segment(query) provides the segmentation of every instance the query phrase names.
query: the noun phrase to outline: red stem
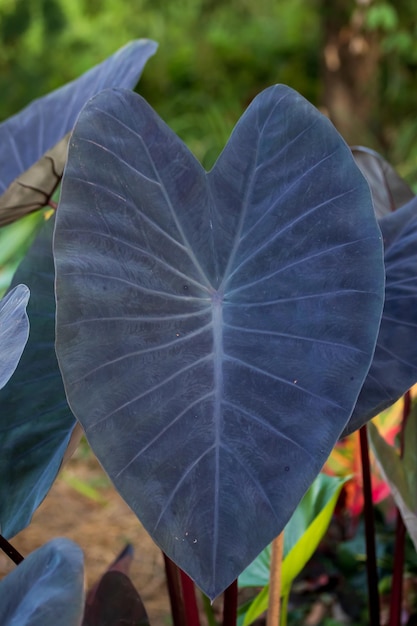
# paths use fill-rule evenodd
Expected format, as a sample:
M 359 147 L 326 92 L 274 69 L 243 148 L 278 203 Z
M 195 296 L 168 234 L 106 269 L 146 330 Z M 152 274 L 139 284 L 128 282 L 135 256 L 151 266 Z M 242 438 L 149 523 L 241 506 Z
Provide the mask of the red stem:
M 390 604 L 390 613 L 389 626 L 398 626 L 401 622 L 402 597 L 403 593 L 403 575 L 405 556 L 405 543 L 406 529 L 400 512 L 397 506 L 397 512 L 396 535 L 395 541 L 394 564 Z M 400 457 L 402 458 L 404 454 L 405 440 L 405 430 L 407 421 L 411 411 L 411 395 L 409 391 L 404 396 L 404 401 L 400 437 Z
M 368 439 L 366 423 L 359 431 L 362 468 L 362 474 L 364 498 L 365 531 L 367 562 L 368 602 L 369 606 L 369 620 L 370 626 L 380 626 L 380 611 L 378 585 L 378 578 L 376 558 L 374 514 L 372 496 L 371 473 L 370 469 Z
M 200 626 L 199 614 L 196 597 L 195 588 L 194 584 L 187 574 L 180 569 L 180 575 L 182 588 L 182 592 L 184 603 L 185 608 L 186 622 L 187 626 Z
M 0 549 L 17 565 L 22 562 L 25 558 L 1 535 L 0 535 Z
M 168 590 L 170 600 L 171 612 L 173 622 L 173 626 L 187 626 L 184 603 L 182 595 L 180 576 L 178 566 L 163 552 L 165 566 L 165 570 Z
M 392 582 L 390 602 L 390 609 L 389 626 L 399 626 L 401 623 L 402 601 L 403 585 L 403 574 L 405 551 L 405 526 L 401 514 L 397 508 L 397 518 L 395 544 L 394 561 L 393 575 Z
M 223 619 L 223 623 L 222 626 L 236 626 L 237 620 L 237 610 L 238 592 L 238 588 L 237 579 L 224 591 Z

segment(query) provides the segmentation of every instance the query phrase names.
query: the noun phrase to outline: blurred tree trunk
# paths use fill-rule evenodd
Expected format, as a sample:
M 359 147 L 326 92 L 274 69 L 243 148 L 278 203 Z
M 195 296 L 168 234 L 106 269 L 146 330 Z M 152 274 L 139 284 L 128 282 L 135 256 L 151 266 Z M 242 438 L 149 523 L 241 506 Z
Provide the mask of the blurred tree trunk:
M 378 78 L 379 49 L 376 35 L 368 32 L 364 29 L 364 12 L 370 0 L 320 0 L 323 19 L 323 45 L 322 78 L 323 89 L 322 102 L 326 112 L 341 134 L 349 144 L 359 144 L 380 149 L 377 138 Z

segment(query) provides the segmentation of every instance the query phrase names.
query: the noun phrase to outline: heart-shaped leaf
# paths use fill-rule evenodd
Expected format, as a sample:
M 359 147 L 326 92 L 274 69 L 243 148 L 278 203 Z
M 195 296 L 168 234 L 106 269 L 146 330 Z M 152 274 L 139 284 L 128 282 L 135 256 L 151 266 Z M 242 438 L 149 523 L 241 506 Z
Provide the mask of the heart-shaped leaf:
M 371 190 L 375 212 L 379 219 L 404 205 L 414 197 L 414 194 L 409 186 L 397 173 L 388 162 L 384 159 L 376 152 L 368 148 L 360 146 L 355 146 L 351 148 L 356 162 L 367 180 Z
M 83 557 L 81 549 L 75 544 L 67 539 L 60 538 L 49 542 L 31 554 L 5 578 L 0 583 L 0 623 L 4 626 L 48 626 L 52 624 L 56 626 L 79 626 L 83 613 Z
M 0 302 L 0 389 L 4 387 L 17 367 L 29 335 L 29 322 L 26 310 L 30 294 L 29 289 L 23 284 L 19 284 L 6 295 Z
M 354 411 L 345 431 L 344 435 L 354 431 L 397 400 L 417 381 L 417 204 L 416 197 L 411 202 L 380 220 L 379 224 L 382 232 L 385 250 L 384 256 L 386 271 L 386 291 L 384 307 L 378 339 L 372 364 L 360 394 Z
M 12 286 L 21 283 L 26 283 L 32 292 L 27 310 L 31 325 L 30 336 L 25 350 L 13 377 L 0 393 L 0 526 L 5 537 L 12 537 L 29 523 L 34 512 L 49 490 L 56 476 L 75 424 L 75 419 L 68 406 L 54 349 L 55 329 L 54 266 L 52 252 L 53 219 L 46 223 L 14 276 Z
M 117 487 L 158 544 L 212 598 L 223 591 L 284 526 L 319 470 L 348 420 L 372 357 L 383 301 L 383 264 L 380 234 L 375 221 L 368 186 L 355 165 L 349 149 L 327 119 L 299 95 L 285 86 L 274 86 L 259 95 L 244 114 L 213 169 L 207 174 L 180 140 L 138 95 L 121 90 L 105 91 L 89 102 L 78 121 L 72 138 L 55 233 L 57 284 L 57 350 L 70 405 L 82 424 L 93 449 Z
M 69 134 L 81 109 L 90 97 L 109 86 L 131 88 L 136 85 L 146 62 L 156 51 L 157 44 L 149 40 L 137 40 L 129 43 L 106 60 L 70 83 L 31 103 L 24 110 L 0 124 L 0 225 L 4 225 L 46 205 L 58 184 L 65 164 Z

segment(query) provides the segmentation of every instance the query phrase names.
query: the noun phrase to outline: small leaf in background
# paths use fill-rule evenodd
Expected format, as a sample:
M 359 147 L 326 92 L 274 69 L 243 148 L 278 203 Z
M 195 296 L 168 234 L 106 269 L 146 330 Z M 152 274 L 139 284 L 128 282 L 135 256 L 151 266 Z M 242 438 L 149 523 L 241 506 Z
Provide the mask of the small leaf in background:
M 134 88 L 147 61 L 157 50 L 157 43 L 149 40 L 137 40 L 129 43 L 103 62 L 68 84 L 31 103 L 23 110 L 0 124 L 0 225 L 5 225 L 21 217 L 46 205 L 57 186 L 62 175 L 66 159 L 69 134 L 80 111 L 90 97 L 108 87 L 115 86 L 129 88 Z
M 376 215 L 379 219 L 399 208 L 414 198 L 414 194 L 409 186 L 396 172 L 389 163 L 376 152 L 368 148 L 360 146 L 354 146 L 351 149 L 356 162 L 367 180 L 371 190 Z
M 221 593 L 274 537 L 281 531 L 325 461 L 348 420 L 372 358 L 383 302 L 383 269 L 382 246 L 368 187 L 348 148 L 329 121 L 295 91 L 279 84 L 260 93 L 245 112 L 212 170 L 207 173 L 180 140 L 139 95 L 123 90 L 108 90 L 91 99 L 79 117 L 71 141 L 54 236 L 57 277 L 57 351 L 69 401 L 93 449 L 116 486 L 159 546 L 212 599 Z
M 0 301 L 0 389 L 4 387 L 13 374 L 18 364 L 29 336 L 29 321 L 26 310 L 30 294 L 29 289 L 23 284 L 19 284 L 14 288 Z
M 133 556 L 133 549 L 129 544 L 110 566 L 106 572 L 87 594 L 85 610 L 82 626 L 144 626 L 149 624 L 147 613 L 140 597 L 128 575 L 130 566 Z
M 402 459 L 396 448 L 388 443 L 381 435 L 375 425 L 370 422 L 368 433 L 371 445 L 382 472 L 390 486 L 396 504 L 400 511 L 406 527 L 417 551 L 417 421 L 417 404 L 415 400 L 406 422 L 404 436 L 404 451 Z
M 84 603 L 83 582 L 84 578 L 83 567 L 83 555 L 81 549 L 71 541 L 63 538 L 59 538 L 47 543 L 24 559 L 17 567 L 0 582 L 0 626 L 79 626 L 82 618 Z
M 342 488 L 348 478 L 337 478 L 320 473 L 301 501 L 284 530 L 284 556 L 281 574 L 281 585 L 282 597 L 290 592 L 291 585 L 316 550 L 327 529 Z M 263 586 L 264 588 L 254 600 L 246 614 L 243 622 L 244 626 L 248 626 L 268 608 L 268 591 L 271 550 L 269 545 L 239 577 L 239 587 L 253 587 Z

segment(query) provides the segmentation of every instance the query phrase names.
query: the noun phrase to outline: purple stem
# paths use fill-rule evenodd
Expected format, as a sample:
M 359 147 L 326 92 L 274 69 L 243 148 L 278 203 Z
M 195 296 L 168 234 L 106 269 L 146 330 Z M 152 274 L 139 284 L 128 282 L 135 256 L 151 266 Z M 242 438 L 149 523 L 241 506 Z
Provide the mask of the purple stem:
M 224 591 L 223 619 L 223 623 L 222 626 L 236 626 L 237 620 L 237 612 L 238 592 L 238 588 L 237 579 Z
M 17 565 L 22 562 L 25 558 L 1 535 L 0 535 L 0 547 L 11 560 Z
M 376 558 L 374 517 L 372 495 L 371 475 L 369 457 L 369 452 L 367 432 L 366 424 L 359 429 L 362 470 L 362 475 L 364 499 L 365 531 L 367 562 L 368 603 L 369 607 L 369 622 L 370 626 L 380 626 L 380 611 L 378 587 L 378 578 Z
M 197 603 L 194 583 L 184 571 L 180 569 L 180 574 L 182 589 L 182 593 L 185 607 L 186 621 L 187 626 L 200 626 L 199 612 Z
M 390 604 L 390 613 L 389 626 L 398 626 L 401 622 L 402 597 L 403 593 L 403 575 L 405 555 L 405 526 L 400 512 L 397 506 L 397 512 L 396 535 L 395 541 L 394 564 Z M 403 410 L 400 437 L 400 457 L 402 458 L 404 454 L 405 440 L 405 429 L 407 421 L 411 411 L 411 395 L 409 390 L 404 396 Z
M 187 626 L 184 602 L 182 594 L 179 569 L 175 563 L 163 552 L 165 566 L 165 570 L 168 590 L 170 601 L 173 626 Z
M 390 609 L 389 626 L 399 626 L 401 622 L 403 582 L 403 574 L 405 551 L 405 526 L 401 514 L 397 508 L 397 518 L 395 544 L 394 561 L 392 584 L 390 602 Z

